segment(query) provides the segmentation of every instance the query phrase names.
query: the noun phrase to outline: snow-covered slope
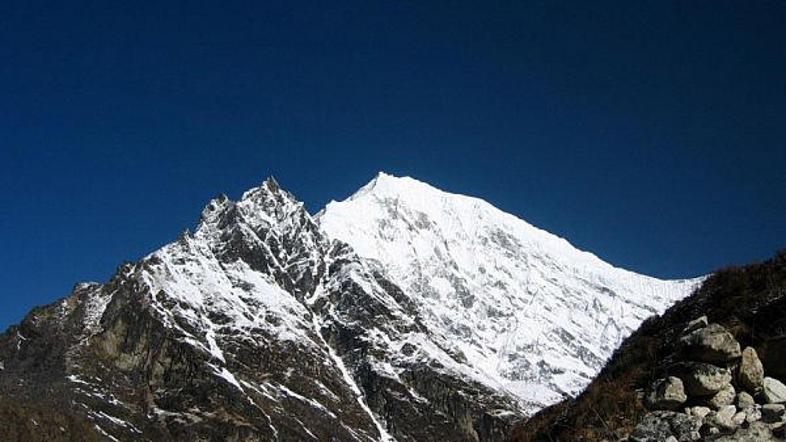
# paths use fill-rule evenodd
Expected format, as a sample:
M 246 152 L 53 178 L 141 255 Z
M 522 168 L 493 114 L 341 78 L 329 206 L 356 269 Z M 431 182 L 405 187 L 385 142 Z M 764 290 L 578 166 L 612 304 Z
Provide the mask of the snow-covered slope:
M 574 395 L 587 385 L 621 341 L 649 316 L 661 313 L 676 301 L 689 294 L 701 279 L 665 281 L 614 267 L 590 253 L 578 250 L 565 240 L 533 226 L 479 199 L 445 192 L 408 177 L 400 178 L 380 173 L 375 179 L 345 201 L 330 203 L 316 218 L 329 237 L 348 243 L 360 256 L 376 262 L 405 292 L 415 304 L 426 326 L 438 339 L 454 343 L 463 355 L 469 373 L 478 381 L 507 392 L 529 404 L 530 411 L 555 402 L 565 394 Z

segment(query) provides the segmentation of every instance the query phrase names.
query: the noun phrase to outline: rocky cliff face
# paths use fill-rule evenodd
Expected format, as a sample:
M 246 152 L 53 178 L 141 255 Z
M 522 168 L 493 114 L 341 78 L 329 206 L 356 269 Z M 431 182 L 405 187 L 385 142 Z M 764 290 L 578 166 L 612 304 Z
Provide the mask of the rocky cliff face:
M 500 440 L 521 409 L 514 401 L 454 369 L 450 345 L 424 326 L 408 297 L 384 275 L 357 257 L 347 245 L 326 239 L 302 205 L 270 179 L 265 184 L 244 194 L 238 203 L 223 197 L 211 201 L 203 212 L 198 228 L 136 263 L 123 265 L 106 284 L 79 284 L 68 298 L 34 311 L 0 338 L 0 388 L 4 397 L 33 406 L 63 410 L 99 438 L 126 440 L 391 440 Z M 41 421 L 55 440 L 75 438 L 74 426 Z M 34 425 L 26 429 L 32 438 L 40 431 Z
M 617 269 L 531 226 L 524 229 L 509 215 L 501 216 L 473 198 L 473 207 L 456 206 L 439 216 L 396 205 L 386 196 L 383 208 L 388 219 L 347 220 L 348 229 L 378 228 L 371 245 L 340 233 L 338 208 L 332 205 L 316 221 L 295 198 L 271 179 L 234 201 L 220 196 L 204 207 L 197 228 L 137 262 L 124 264 L 108 282 L 78 284 L 67 298 L 32 311 L 21 323 L 0 335 L 0 418 L 12 425 L 0 426 L 0 440 L 194 440 L 487 441 L 504 440 L 512 424 L 539 406 L 582 387 L 621 336 L 648 315 L 687 293 L 694 282 L 663 282 Z M 433 245 L 416 251 L 420 258 L 393 262 L 369 252 L 395 249 L 400 239 Z M 449 217 L 464 229 L 445 230 Z M 362 210 L 355 215 L 379 216 L 378 210 Z M 396 187 L 409 181 L 396 179 L 387 184 Z M 477 231 L 465 230 L 470 222 L 478 222 Z M 477 253 L 477 261 L 456 258 Z M 482 221 L 466 219 L 467 212 Z M 470 249 L 456 248 L 465 241 Z

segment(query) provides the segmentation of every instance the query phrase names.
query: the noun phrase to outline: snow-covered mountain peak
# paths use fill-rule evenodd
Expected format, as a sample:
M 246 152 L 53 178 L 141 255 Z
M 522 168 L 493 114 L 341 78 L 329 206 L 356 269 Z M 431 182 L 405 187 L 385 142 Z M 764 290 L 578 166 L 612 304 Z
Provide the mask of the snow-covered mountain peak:
M 294 195 L 281 188 L 276 180 L 271 176 L 261 185 L 244 192 L 239 202 L 238 206 L 247 219 L 253 221 L 264 221 L 269 224 L 282 222 L 292 217 L 313 223 L 311 217 L 305 209 L 303 203 L 296 199 Z
M 646 317 L 660 312 L 690 292 L 697 281 L 663 281 L 614 267 L 592 254 L 577 249 L 564 239 L 538 228 L 477 198 L 445 192 L 415 179 L 381 174 L 345 201 L 330 203 L 318 217 L 321 227 L 330 237 L 350 244 L 361 257 L 377 261 L 415 301 L 429 326 L 459 346 L 471 365 L 504 385 L 521 398 L 542 404 L 557 400 L 564 393 L 575 394 L 588 382 L 619 343 Z
M 395 195 L 408 192 L 417 193 L 424 193 L 442 192 L 426 183 L 407 176 L 399 177 L 380 171 L 371 181 L 362 187 L 348 199 L 355 199 L 367 194 L 373 193 L 379 196 L 386 195 Z
M 296 202 L 296 200 L 293 195 L 282 189 L 274 177 L 270 176 L 260 185 L 252 188 L 244 192 L 241 197 L 241 201 L 249 200 L 264 201 L 275 201 L 279 203 L 286 203 L 287 201 Z
M 532 253 L 559 257 L 559 263 L 569 263 L 578 270 L 587 267 L 599 267 L 611 270 L 612 266 L 591 253 L 574 248 L 567 240 L 536 227 L 519 218 L 498 209 L 482 199 L 443 191 L 411 177 L 397 177 L 381 172 L 375 178 L 345 201 L 329 203 L 323 212 L 318 215 L 323 228 L 332 236 L 348 242 L 363 256 L 380 260 L 387 264 L 397 264 L 409 258 L 424 258 L 418 252 L 417 245 L 408 240 L 414 238 L 428 239 L 427 231 L 435 232 L 438 236 L 470 239 L 485 232 L 498 239 L 498 246 L 510 249 L 526 249 Z M 408 225 L 406 236 L 412 238 L 395 242 L 399 244 L 408 243 L 406 248 L 380 248 L 379 240 L 394 233 L 392 220 L 405 220 Z M 419 245 L 429 248 L 428 240 Z M 366 241 L 372 235 L 376 240 Z M 471 260 L 474 254 L 463 258 Z M 481 249 L 486 244 L 477 244 Z
M 197 228 L 135 263 L 126 263 L 107 283 L 78 285 L 70 297 L 32 312 L 21 325 L 0 336 L 0 397 L 68 398 L 51 409 L 63 407 L 106 438 L 121 440 L 192 438 L 195 433 L 211 439 L 403 441 L 504 440 L 513 421 L 584 387 L 617 345 L 640 321 L 687 294 L 695 281 L 661 281 L 610 266 L 598 258 L 479 199 L 445 192 L 414 179 L 381 173 L 348 200 L 329 204 L 318 217 L 312 217 L 298 200 L 270 178 L 235 201 L 221 194 L 205 205 Z

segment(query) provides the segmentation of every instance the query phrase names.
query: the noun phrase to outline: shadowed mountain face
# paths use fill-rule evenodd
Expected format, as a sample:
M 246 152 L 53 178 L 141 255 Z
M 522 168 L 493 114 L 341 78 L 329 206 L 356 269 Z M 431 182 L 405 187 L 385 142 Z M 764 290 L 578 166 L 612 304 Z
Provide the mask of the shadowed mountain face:
M 504 440 L 513 423 L 563 394 L 578 391 L 610 353 L 615 343 L 647 316 L 686 294 L 696 281 L 664 282 L 618 269 L 478 200 L 445 194 L 422 183 L 411 189 L 411 181 L 382 175 L 342 206 L 332 203 L 316 221 L 295 198 L 271 179 L 234 201 L 222 196 L 213 200 L 204 208 L 197 228 L 137 262 L 123 265 L 107 283 L 81 283 L 66 299 L 35 309 L 19 324 L 0 335 L 0 419 L 0 440 L 330 440 L 353 441 Z M 381 207 L 354 206 L 368 195 L 378 200 L 383 188 L 404 195 L 446 195 L 439 213 L 422 210 L 387 194 Z M 434 244 L 398 255 L 400 241 Z M 472 207 L 448 204 L 450 199 L 474 201 Z M 468 253 L 478 254 L 477 262 L 459 257 Z

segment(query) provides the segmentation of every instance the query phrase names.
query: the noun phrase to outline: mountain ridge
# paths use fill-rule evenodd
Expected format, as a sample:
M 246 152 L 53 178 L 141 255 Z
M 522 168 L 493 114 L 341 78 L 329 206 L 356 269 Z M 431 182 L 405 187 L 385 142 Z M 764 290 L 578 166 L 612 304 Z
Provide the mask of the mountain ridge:
M 484 341 L 468 346 L 461 338 L 473 336 L 445 326 L 423 300 L 430 287 L 413 287 L 391 276 L 390 265 L 357 252 L 354 245 L 326 234 L 322 217 L 335 213 L 335 204 L 315 218 L 271 177 L 233 201 L 223 195 L 212 199 L 201 212 L 195 232 L 185 231 L 179 238 L 135 262 L 125 264 L 105 283 L 78 283 L 69 297 L 32 311 L 20 324 L 0 335 L 0 392 L 33 410 L 58 406 L 78 424 L 47 427 L 49 440 L 67 440 L 70 430 L 87 424 L 101 439 L 178 439 L 294 440 L 334 438 L 345 440 L 503 440 L 514 421 L 559 398 L 529 381 L 527 395 L 513 394 L 505 383 L 510 380 L 487 368 L 476 353 L 489 345 Z M 490 307 L 484 293 L 472 293 L 460 286 L 466 309 L 479 305 Z M 393 179 L 382 173 L 370 185 Z M 393 221 L 406 218 L 391 211 Z M 580 388 L 583 377 L 570 386 Z M 39 417 L 42 422 L 60 422 Z

